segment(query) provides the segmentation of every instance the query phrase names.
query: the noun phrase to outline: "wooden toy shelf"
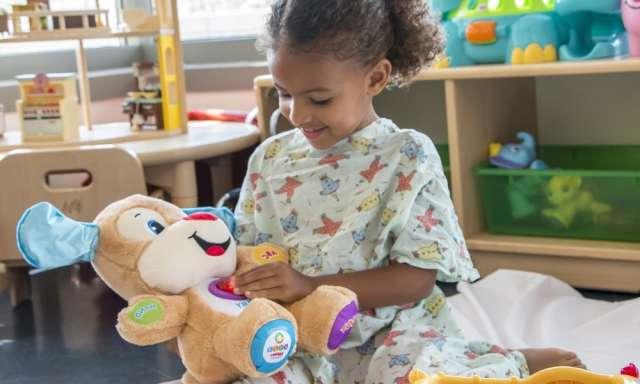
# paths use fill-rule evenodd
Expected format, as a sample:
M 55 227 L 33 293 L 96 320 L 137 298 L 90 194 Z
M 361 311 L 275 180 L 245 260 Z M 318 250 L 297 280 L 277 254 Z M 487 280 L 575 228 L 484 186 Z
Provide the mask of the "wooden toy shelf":
M 422 71 L 417 77 L 417 81 L 440 80 L 488 79 L 551 76 L 580 75 L 608 74 L 615 73 L 637 72 L 640 71 L 640 59 L 627 59 L 623 60 L 599 60 L 576 63 L 569 63 L 565 62 L 540 64 L 516 65 L 491 65 L 475 66 L 429 70 Z
M 640 59 L 625 59 L 515 66 L 495 65 L 426 70 L 420 73 L 412 90 L 438 89 L 446 112 L 444 127 L 449 146 L 452 194 L 457 213 L 475 262 L 483 275 L 499 268 L 523 269 L 554 275 L 577 287 L 640 293 L 640 243 L 635 243 L 495 235 L 487 233 L 478 182 L 473 170 L 479 164 L 487 160 L 489 143 L 496 141 L 503 142 L 514 141 L 518 131 L 527 131 L 537 135 L 568 140 L 584 141 L 584 136 L 595 137 L 595 141 L 608 141 L 613 136 L 624 145 L 630 137 L 639 142 L 640 138 L 630 125 L 639 112 L 627 101 L 626 116 L 621 120 L 615 112 L 609 112 L 616 102 L 594 92 L 592 99 L 605 104 L 598 107 L 604 116 L 611 113 L 612 125 L 603 133 L 582 132 L 579 127 L 572 127 L 578 119 L 566 118 L 567 130 L 563 130 L 565 121 L 550 127 L 548 115 L 562 116 L 562 107 L 572 113 L 585 106 L 541 89 L 539 82 L 561 88 L 568 81 L 572 81 L 571 86 L 585 82 L 599 91 L 598 85 L 609 84 L 610 89 L 602 92 L 618 92 L 618 88 L 624 88 L 622 97 L 631 100 L 639 98 L 636 85 L 640 80 Z M 269 117 L 277 106 L 271 76 L 260 76 L 254 82 L 260 110 L 259 118 L 263 137 L 267 137 Z M 545 108 L 550 102 L 544 98 L 557 98 L 562 105 L 548 113 Z

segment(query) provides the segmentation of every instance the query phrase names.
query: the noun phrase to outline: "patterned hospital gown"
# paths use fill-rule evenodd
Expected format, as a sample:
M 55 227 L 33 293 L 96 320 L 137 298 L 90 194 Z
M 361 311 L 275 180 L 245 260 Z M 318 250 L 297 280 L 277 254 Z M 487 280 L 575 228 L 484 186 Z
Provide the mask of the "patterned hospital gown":
M 314 149 L 297 129 L 273 136 L 260 145 L 251 158 L 236 213 L 238 239 L 241 244 L 277 243 L 288 249 L 292 267 L 310 276 L 351 272 L 386 266 L 391 260 L 421 268 L 437 270 L 437 280 L 448 282 L 478 279 L 454 211 L 438 152 L 428 137 L 414 130 L 401 130 L 390 120 L 381 118 L 326 150 Z M 351 335 L 337 355 L 327 358 L 299 353 L 285 369 L 270 378 L 240 381 L 246 383 L 408 383 L 407 375 L 414 366 L 425 371 L 442 371 L 455 374 L 497 377 L 528 375 L 526 362 L 520 352 L 505 350 L 495 345 L 464 340 L 441 290 L 435 287 L 432 294 L 420 302 L 365 311 L 359 314 Z

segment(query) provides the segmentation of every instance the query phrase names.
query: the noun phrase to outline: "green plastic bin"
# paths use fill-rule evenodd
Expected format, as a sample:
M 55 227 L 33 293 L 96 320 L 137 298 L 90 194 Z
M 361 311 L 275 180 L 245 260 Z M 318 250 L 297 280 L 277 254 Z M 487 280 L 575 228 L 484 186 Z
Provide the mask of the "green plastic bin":
M 640 146 L 543 146 L 538 149 L 538 157 L 544 160 L 552 169 L 546 171 L 501 169 L 485 164 L 476 168 L 488 231 L 495 234 L 536 236 L 640 242 Z

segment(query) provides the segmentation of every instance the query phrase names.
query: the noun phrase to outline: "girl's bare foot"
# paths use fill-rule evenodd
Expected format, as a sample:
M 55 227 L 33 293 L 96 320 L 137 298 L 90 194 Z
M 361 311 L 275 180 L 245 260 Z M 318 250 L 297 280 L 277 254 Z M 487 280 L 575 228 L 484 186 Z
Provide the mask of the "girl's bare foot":
M 521 349 L 518 351 L 522 352 L 526 359 L 531 374 L 544 369 L 557 366 L 567 366 L 581 368 L 585 369 L 586 367 L 581 361 L 575 353 L 566 350 L 555 348 L 532 348 L 528 349 Z

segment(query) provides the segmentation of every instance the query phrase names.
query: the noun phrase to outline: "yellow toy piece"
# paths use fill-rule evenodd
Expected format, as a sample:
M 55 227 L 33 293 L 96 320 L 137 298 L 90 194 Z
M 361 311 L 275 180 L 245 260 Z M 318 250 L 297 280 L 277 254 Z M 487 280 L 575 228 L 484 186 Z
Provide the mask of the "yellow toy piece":
M 450 66 L 450 60 L 447 56 L 441 55 L 440 55 L 434 60 L 433 67 L 433 68 L 442 69 L 449 68 Z
M 412 370 L 408 378 L 410 384 L 639 384 L 640 380 L 630 376 L 622 375 L 606 375 L 594 373 L 583 369 L 571 367 L 554 367 L 542 370 L 526 378 L 522 379 L 515 377 L 503 379 L 498 379 L 480 378 L 479 376 L 465 377 L 446 375 L 442 373 L 434 374 L 428 374 L 416 369 Z
M 179 87 L 178 78 L 179 74 L 175 70 L 176 66 L 175 43 L 173 36 L 161 35 L 158 39 L 158 56 L 161 73 L 161 83 L 164 124 L 165 130 L 182 130 L 182 124 L 181 117 L 184 112 L 178 100 Z
M 157 53 L 160 70 L 160 80 L 162 96 L 162 104 L 164 125 L 164 129 L 170 131 L 181 131 L 186 132 L 187 126 L 187 118 L 185 108 L 186 102 L 184 76 L 184 72 L 182 69 L 182 54 L 179 35 L 177 31 L 176 21 L 177 17 L 177 2 L 173 1 L 157 1 L 156 3 L 161 32 L 157 40 Z
M 498 156 L 502 148 L 502 144 L 498 142 L 491 142 L 489 148 L 489 156 L 492 157 Z
M 289 263 L 289 256 L 287 252 L 282 248 L 273 244 L 268 243 L 264 243 L 253 247 L 251 255 L 252 259 L 256 264 L 260 265 L 275 262 L 280 262 Z

